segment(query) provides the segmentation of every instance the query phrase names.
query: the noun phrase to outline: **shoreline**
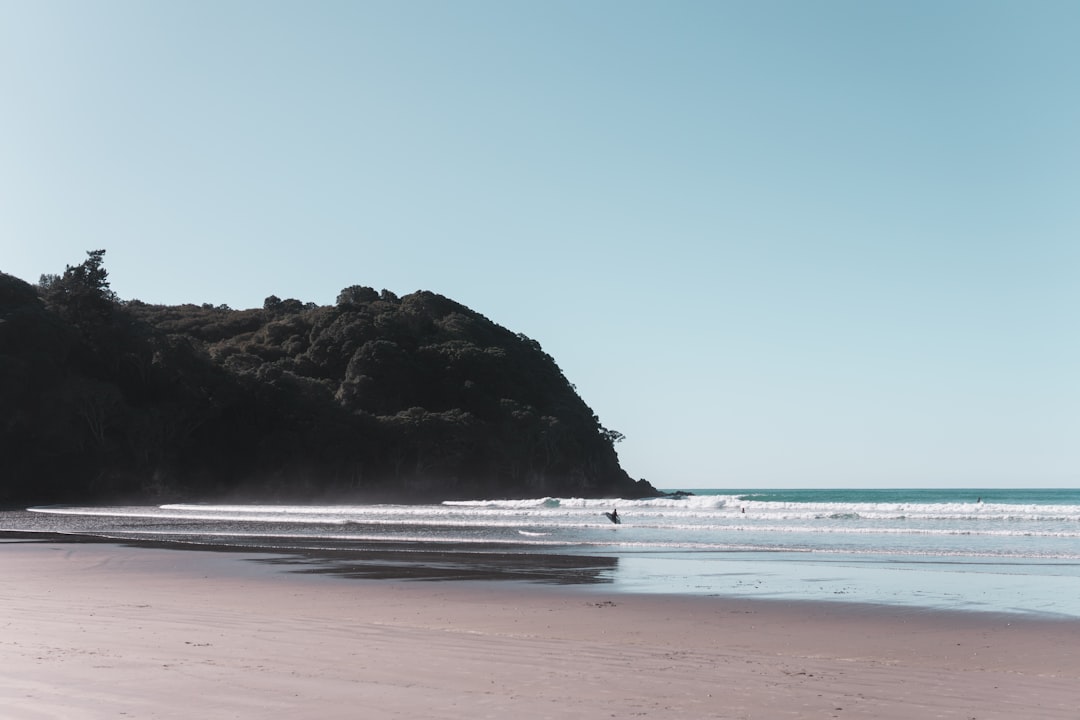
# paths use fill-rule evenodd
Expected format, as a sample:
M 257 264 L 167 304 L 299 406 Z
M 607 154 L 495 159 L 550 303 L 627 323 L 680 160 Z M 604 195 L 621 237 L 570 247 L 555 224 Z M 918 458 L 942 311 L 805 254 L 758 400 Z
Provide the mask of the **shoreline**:
M 4 631 L 0 638 L 0 695 L 11 700 L 5 716 L 18 720 L 46 717 L 113 718 L 119 713 L 148 718 L 313 717 L 558 718 L 649 716 L 671 718 L 877 718 L 946 717 L 1012 720 L 1018 717 L 1073 718 L 1080 701 L 1080 622 L 1035 617 L 848 604 L 619 593 L 603 585 L 563 586 L 486 580 L 462 581 L 359 580 L 304 572 L 285 572 L 272 563 L 246 561 L 262 553 L 136 547 L 110 542 L 73 543 L 44 540 L 0 543 Z
M 467 549 L 452 545 L 445 546 L 392 542 L 360 547 L 317 548 L 253 544 L 249 546 L 223 543 L 113 537 L 73 532 L 0 530 L 0 546 L 43 543 L 108 546 L 180 552 L 237 555 L 250 564 L 263 565 L 271 572 L 342 578 L 355 581 L 402 582 L 494 583 L 504 585 L 571 587 L 622 596 L 689 598 L 799 606 L 823 605 L 882 610 L 885 614 L 936 613 L 957 616 L 978 615 L 1010 622 L 1022 620 L 1080 623 L 1080 617 L 1071 613 L 1025 608 L 1012 609 L 948 606 L 933 602 L 919 603 L 804 597 L 773 597 L 732 593 L 641 589 L 618 579 L 621 564 L 629 560 L 608 555 L 550 552 L 522 552 Z

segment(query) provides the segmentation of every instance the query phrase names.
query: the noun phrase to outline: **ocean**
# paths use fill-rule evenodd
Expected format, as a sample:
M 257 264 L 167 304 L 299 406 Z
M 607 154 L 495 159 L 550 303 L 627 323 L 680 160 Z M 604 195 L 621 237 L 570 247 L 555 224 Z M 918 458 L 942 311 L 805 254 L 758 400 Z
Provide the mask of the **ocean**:
M 767 599 L 860 602 L 901 607 L 1013 613 L 1080 618 L 1080 489 L 718 490 L 689 490 L 691 495 L 640 500 L 592 500 L 568 498 L 447 502 L 433 505 L 181 505 L 101 507 L 48 506 L 0 513 L 0 531 L 81 535 L 118 541 L 238 550 L 306 572 L 326 572 L 355 577 L 510 579 L 580 585 L 607 592 L 669 593 Z M 603 514 L 617 508 L 622 524 L 614 524 Z

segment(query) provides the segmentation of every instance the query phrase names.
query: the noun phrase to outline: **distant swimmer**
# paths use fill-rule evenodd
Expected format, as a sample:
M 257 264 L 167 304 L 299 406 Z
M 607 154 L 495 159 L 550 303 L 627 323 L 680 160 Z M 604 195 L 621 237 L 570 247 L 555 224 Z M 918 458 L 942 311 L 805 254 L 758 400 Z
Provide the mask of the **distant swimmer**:
M 617 524 L 621 524 L 621 519 L 618 514 L 617 508 L 613 508 L 613 511 L 609 513 L 605 512 L 604 514 L 612 523 Z

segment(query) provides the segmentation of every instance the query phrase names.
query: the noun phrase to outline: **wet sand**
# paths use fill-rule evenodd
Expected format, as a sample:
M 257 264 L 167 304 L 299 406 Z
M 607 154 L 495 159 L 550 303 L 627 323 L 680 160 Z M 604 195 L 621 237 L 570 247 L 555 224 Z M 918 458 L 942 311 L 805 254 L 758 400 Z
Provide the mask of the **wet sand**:
M 284 571 L 289 565 L 252 561 L 266 556 L 56 542 L 0 543 L 0 716 L 14 720 L 49 718 L 619 718 L 956 718 L 964 720 L 1076 718 L 1080 700 L 1080 622 L 825 603 L 793 603 L 613 593 L 603 585 L 556 586 L 517 582 L 376 580 Z

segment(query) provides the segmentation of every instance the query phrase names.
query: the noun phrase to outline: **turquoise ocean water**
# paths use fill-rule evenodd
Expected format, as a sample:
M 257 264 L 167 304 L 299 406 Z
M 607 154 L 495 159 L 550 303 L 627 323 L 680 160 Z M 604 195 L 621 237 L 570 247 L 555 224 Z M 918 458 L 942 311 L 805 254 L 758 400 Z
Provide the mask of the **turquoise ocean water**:
M 51 507 L 0 513 L 0 530 L 75 533 L 127 541 L 150 541 L 290 553 L 347 553 L 358 563 L 434 566 L 453 556 L 456 568 L 527 568 L 514 576 L 549 582 L 574 582 L 608 592 L 656 592 L 796 600 L 867 602 L 907 607 L 1036 614 L 1080 618 L 1080 489 L 907 490 L 691 490 L 692 495 L 631 501 L 552 498 L 450 502 L 434 505 L 175 505 L 110 507 Z M 624 522 L 615 526 L 602 514 L 616 506 Z

